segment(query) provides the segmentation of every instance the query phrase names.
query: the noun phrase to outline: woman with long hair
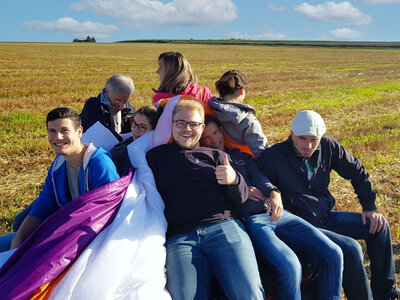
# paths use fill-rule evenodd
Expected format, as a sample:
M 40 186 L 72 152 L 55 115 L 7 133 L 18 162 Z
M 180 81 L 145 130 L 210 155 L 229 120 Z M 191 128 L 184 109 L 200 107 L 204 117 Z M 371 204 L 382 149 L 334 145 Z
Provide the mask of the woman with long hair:
M 206 86 L 198 85 L 196 76 L 195 76 L 187 59 L 181 52 L 164 52 L 159 55 L 158 62 L 159 67 L 156 72 L 159 76 L 160 84 L 157 90 L 152 89 L 156 93 L 153 98 L 153 103 L 165 98 L 167 98 L 178 95 L 190 95 L 206 104 L 211 97 L 211 92 Z

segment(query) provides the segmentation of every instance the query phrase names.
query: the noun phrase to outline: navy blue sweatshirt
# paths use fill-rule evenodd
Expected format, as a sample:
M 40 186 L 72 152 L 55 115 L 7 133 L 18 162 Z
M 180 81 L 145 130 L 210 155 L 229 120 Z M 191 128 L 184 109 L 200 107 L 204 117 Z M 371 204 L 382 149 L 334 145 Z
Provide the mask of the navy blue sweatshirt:
M 364 212 L 376 209 L 375 202 L 376 195 L 372 188 L 368 173 L 358 160 L 342 147 L 334 138 L 324 135 L 321 139 L 320 146 L 309 159 L 314 171 L 312 178 L 308 180 L 307 169 L 303 158 L 298 156 L 292 144 L 291 138 L 264 150 L 257 160 L 261 169 L 271 181 L 281 192 L 284 208 L 292 213 L 297 215 L 317 226 L 323 224 L 327 218 L 329 211 L 335 206 L 335 201 L 328 189 L 330 181 L 330 174 L 331 170 L 335 170 L 340 176 L 350 181 L 357 195 Z

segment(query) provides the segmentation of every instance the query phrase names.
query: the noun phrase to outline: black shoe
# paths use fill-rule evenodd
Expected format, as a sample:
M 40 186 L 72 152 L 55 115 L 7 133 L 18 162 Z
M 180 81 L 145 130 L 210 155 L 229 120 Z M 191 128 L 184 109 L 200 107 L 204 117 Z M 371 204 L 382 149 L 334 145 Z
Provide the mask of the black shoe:
M 391 290 L 390 291 L 387 295 L 388 299 L 392 300 L 399 299 L 400 299 L 400 289 L 395 286 L 392 286 Z

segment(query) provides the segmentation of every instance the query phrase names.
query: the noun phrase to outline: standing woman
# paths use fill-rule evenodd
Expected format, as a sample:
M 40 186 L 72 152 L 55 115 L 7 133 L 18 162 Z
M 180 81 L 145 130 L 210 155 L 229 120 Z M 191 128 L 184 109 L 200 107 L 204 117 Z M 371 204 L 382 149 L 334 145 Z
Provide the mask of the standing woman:
M 198 85 L 196 76 L 193 73 L 190 64 L 184 55 L 180 52 L 165 52 L 159 55 L 158 62 L 159 66 L 156 73 L 159 75 L 160 84 L 157 90 L 152 89 L 156 93 L 153 98 L 153 103 L 155 103 L 162 99 L 178 95 L 190 95 L 203 102 L 207 103 L 211 97 L 211 91 L 205 86 Z
M 256 158 L 268 145 L 268 141 L 266 136 L 264 135 L 262 127 L 256 116 L 255 110 L 250 106 L 243 103 L 246 95 L 246 87 L 248 82 L 245 76 L 238 70 L 231 70 L 224 73 L 220 79 L 214 84 L 221 98 L 213 97 L 208 102 L 209 107 L 213 110 L 215 116 L 218 120 L 227 134 L 238 143 L 247 145 Z

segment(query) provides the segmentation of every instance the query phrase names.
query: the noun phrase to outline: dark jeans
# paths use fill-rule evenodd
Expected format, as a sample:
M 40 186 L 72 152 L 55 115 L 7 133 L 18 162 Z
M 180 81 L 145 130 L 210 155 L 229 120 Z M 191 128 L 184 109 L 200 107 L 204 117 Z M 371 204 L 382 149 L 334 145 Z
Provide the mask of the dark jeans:
M 358 299 L 363 300 L 368 299 L 372 299 L 376 300 L 385 299 L 382 295 L 389 290 L 395 282 L 395 271 L 389 225 L 387 222 L 385 229 L 377 233 L 373 234 L 369 234 L 369 223 L 367 219 L 367 225 L 362 225 L 361 213 L 331 211 L 323 226 L 319 226 L 322 232 L 326 235 L 342 249 L 344 257 L 344 264 L 343 285 L 346 296 L 349 300 Z M 366 240 L 367 252 L 370 259 L 371 273 L 371 286 L 370 286 L 363 264 L 363 255 L 361 247 L 356 240 Z

